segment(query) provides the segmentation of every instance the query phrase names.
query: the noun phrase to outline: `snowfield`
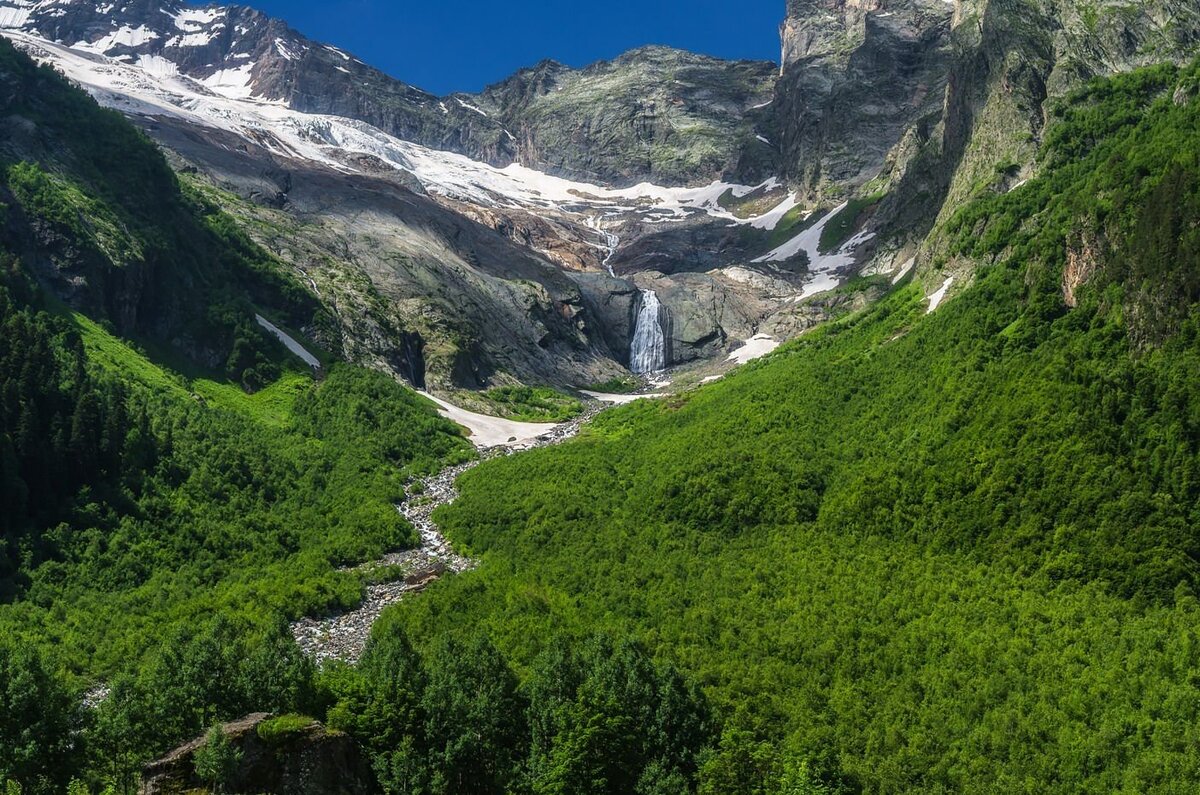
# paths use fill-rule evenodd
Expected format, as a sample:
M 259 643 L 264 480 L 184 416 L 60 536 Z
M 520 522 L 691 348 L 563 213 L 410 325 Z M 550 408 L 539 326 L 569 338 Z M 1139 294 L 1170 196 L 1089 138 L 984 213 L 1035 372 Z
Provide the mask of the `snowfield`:
M 470 440 L 477 448 L 488 448 L 502 445 L 517 449 L 532 445 L 541 437 L 555 430 L 560 424 L 544 424 L 520 422 L 471 412 L 456 406 L 427 392 L 419 391 L 422 395 L 437 404 L 442 416 L 467 429 L 470 434 Z
M 605 393 L 586 390 L 581 390 L 582 394 L 601 402 L 613 405 L 626 405 L 642 399 L 657 399 L 667 397 L 667 393 L 633 394 L 625 394 Z
M 744 345 L 731 353 L 726 360 L 740 365 L 762 357 L 776 350 L 781 343 L 769 335 L 759 334 L 746 341 Z
M 929 303 L 927 314 L 933 314 L 944 300 L 950 288 L 954 282 L 954 277 L 948 277 L 939 289 L 928 297 Z
M 813 225 L 803 231 L 774 250 L 752 261 L 757 264 L 786 261 L 803 251 L 808 257 L 808 266 L 812 279 L 794 300 L 800 300 L 835 288 L 839 283 L 839 273 L 855 263 L 855 249 L 875 236 L 871 233 L 863 232 L 849 239 L 834 252 L 822 253 L 819 247 L 821 236 L 826 226 L 848 206 L 846 202 L 830 211 Z
M 259 325 L 277 338 L 292 353 L 301 359 L 312 368 L 317 370 L 321 369 L 320 361 L 291 336 L 260 315 L 256 315 L 256 320 Z

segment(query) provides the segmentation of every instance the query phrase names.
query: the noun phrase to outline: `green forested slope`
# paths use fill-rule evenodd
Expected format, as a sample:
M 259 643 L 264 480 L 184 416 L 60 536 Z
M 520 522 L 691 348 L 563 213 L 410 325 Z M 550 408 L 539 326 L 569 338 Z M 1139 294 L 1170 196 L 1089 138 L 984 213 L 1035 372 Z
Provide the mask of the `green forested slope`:
M 770 769 L 788 759 L 808 759 L 833 780 L 869 791 L 1184 791 L 1196 787 L 1200 606 L 1195 597 L 1200 516 L 1200 347 L 1196 203 L 1200 198 L 1200 113 L 1196 70 L 1164 67 L 1094 84 L 1063 108 L 1043 156 L 1041 176 L 1010 194 L 972 201 L 951 223 L 949 255 L 979 262 L 974 285 L 929 317 L 919 289 L 906 285 L 867 313 L 819 331 L 720 383 L 674 399 L 637 404 L 605 415 L 576 443 L 485 464 L 462 477 L 462 497 L 439 517 L 451 537 L 485 559 L 483 567 L 396 609 L 391 618 L 422 638 L 478 622 L 520 666 L 556 628 L 578 633 L 599 626 L 634 634 L 699 678 L 725 718 L 724 735 L 700 776 L 705 792 L 778 791 Z M 1076 287 L 1077 307 L 1067 306 L 1063 278 Z
M 304 711 L 357 738 L 386 792 L 685 793 L 1194 791 L 1200 777 L 1200 602 L 1196 598 L 1200 430 L 1200 105 L 1197 69 L 1159 68 L 1092 85 L 1064 107 L 1051 130 L 1038 179 L 1004 196 L 979 195 L 945 229 L 944 258 L 978 265 L 974 284 L 929 316 L 921 288 L 907 283 L 869 310 L 826 327 L 710 387 L 605 413 L 576 442 L 487 462 L 462 478 L 462 498 L 438 517 L 455 541 L 484 558 L 480 569 L 444 580 L 386 614 L 361 665 L 314 671 L 292 642 L 285 618 L 358 598 L 361 582 L 335 567 L 374 556 L 410 535 L 392 506 L 405 475 L 470 455 L 466 442 L 423 401 L 384 377 L 339 364 L 316 381 L 251 322 L 264 309 L 293 328 L 322 329 L 321 308 L 216 208 L 183 192 L 151 146 L 52 75 L 0 47 L 0 97 L 23 122 L 4 141 L 0 252 L 0 775 L 36 793 L 62 791 L 73 776 L 130 789 L 142 762 L 218 721 L 256 710 Z M 82 129 L 137 156 L 121 177 L 108 175 Z M 99 676 L 114 688 L 98 710 L 83 710 L 79 691 Z
M 0 42 L 0 111 L 7 120 L 0 138 L 0 243 L 5 267 L 18 260 L 24 271 L 69 305 L 183 367 L 221 376 L 256 390 L 280 375 L 254 319 L 255 308 L 290 326 L 319 329 L 331 347 L 336 345 L 327 313 L 293 276 L 249 240 L 215 204 L 182 186 L 155 145 L 116 112 L 104 110 L 50 67 L 38 66 L 5 40 Z
M 136 665 L 153 630 L 215 610 L 261 618 L 358 600 L 359 583 L 333 569 L 415 538 L 393 507 L 407 471 L 426 471 L 469 451 L 455 427 L 437 417 L 432 405 L 381 375 L 338 365 L 319 383 L 254 321 L 256 311 L 319 329 L 324 310 L 281 265 L 247 239 L 217 207 L 187 194 L 156 148 L 118 114 L 103 110 L 51 69 L 36 66 L 6 42 L 0 44 L 1 104 L 10 116 L 0 147 L 0 412 L 0 598 L 13 602 L 0 612 L 6 635 L 26 635 L 81 674 L 97 675 Z
M 71 777 L 88 773 L 128 786 L 144 760 L 201 731 L 213 717 L 306 704 L 312 676 L 283 620 L 360 600 L 361 576 L 337 570 L 417 540 L 394 507 L 408 477 L 473 455 L 459 428 L 439 417 L 434 405 L 384 375 L 333 362 L 316 377 L 254 322 L 258 311 L 294 327 L 322 328 L 322 309 L 273 258 L 250 243 L 217 207 L 186 194 L 158 150 L 118 115 L 103 110 L 63 79 L 0 42 L 0 103 L 7 115 L 0 141 L 0 783 L 13 778 L 29 792 L 61 792 Z M 82 690 L 99 680 L 117 685 L 104 712 L 81 709 Z

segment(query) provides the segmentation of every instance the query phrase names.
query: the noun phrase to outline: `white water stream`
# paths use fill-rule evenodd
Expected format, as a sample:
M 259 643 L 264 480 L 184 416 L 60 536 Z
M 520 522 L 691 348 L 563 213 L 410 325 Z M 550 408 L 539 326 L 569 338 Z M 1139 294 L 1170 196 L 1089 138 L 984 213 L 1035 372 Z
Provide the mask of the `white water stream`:
M 666 340 L 661 318 L 661 304 L 655 291 L 642 289 L 640 295 L 640 305 L 637 315 L 634 335 L 631 346 L 630 369 L 633 373 L 642 374 L 658 372 L 666 368 Z

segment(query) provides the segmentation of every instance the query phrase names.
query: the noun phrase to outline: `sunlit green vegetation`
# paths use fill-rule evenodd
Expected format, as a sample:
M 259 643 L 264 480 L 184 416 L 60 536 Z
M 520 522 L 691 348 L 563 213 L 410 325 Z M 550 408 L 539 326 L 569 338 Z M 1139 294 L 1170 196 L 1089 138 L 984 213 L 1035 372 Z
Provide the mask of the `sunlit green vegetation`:
M 245 339 L 246 359 L 192 373 L 167 365 L 185 351 L 143 351 L 109 317 L 72 316 L 35 286 L 19 245 L 5 240 L 0 319 L 0 780 L 19 780 L 29 793 L 62 792 L 73 778 L 130 789 L 144 761 L 247 711 L 274 711 L 268 737 L 303 731 L 309 714 L 356 738 L 386 793 L 722 793 L 1192 791 L 1200 784 L 1200 600 L 1200 279 L 1200 108 L 1197 70 L 1163 67 L 1088 86 L 1056 115 L 1035 181 L 1010 193 L 970 201 L 949 222 L 947 255 L 979 264 L 972 284 L 930 316 L 921 283 L 913 279 L 867 310 L 835 321 L 713 385 L 660 401 L 642 401 L 604 413 L 575 442 L 488 461 L 461 478 L 461 498 L 437 516 L 455 542 L 483 559 L 479 569 L 444 579 L 384 614 L 361 665 L 314 668 L 291 639 L 287 618 L 359 599 L 363 576 L 339 570 L 413 538 L 393 507 L 409 477 L 473 455 L 458 431 L 421 398 L 381 375 L 339 364 L 314 381 L 246 320 L 256 303 L 295 310 L 294 328 L 321 318 L 214 207 L 187 203 L 237 290 L 212 292 L 226 357 Z M 76 169 L 15 172 L 50 197 L 46 215 L 84 247 L 89 237 L 53 208 L 92 197 L 119 219 L 130 207 Z M 98 710 L 83 710 L 79 690 L 99 676 L 113 688 Z M 87 103 L 48 98 L 86 116 Z
M 547 387 L 507 386 L 487 390 L 482 396 L 499 415 L 515 420 L 529 422 L 561 422 L 579 415 L 584 408 L 580 400 Z
M 24 153 L 39 159 L 0 164 L 0 196 L 7 222 L 0 230 L 0 597 L 0 637 L 23 640 L 54 654 L 54 663 L 82 681 L 138 667 L 152 637 L 218 612 L 257 626 L 361 599 L 360 578 L 337 569 L 417 540 L 395 509 L 407 479 L 474 454 L 456 426 L 438 417 L 432 404 L 383 375 L 340 364 L 315 378 L 253 321 L 260 306 L 318 327 L 324 312 L 268 254 L 251 243 L 218 208 L 183 191 L 159 151 L 118 115 L 103 110 L 50 69 L 39 68 L 6 43 L 0 45 L 0 72 L 19 89 L 5 94 L 6 112 L 19 112 L 39 124 L 40 138 Z M 39 284 L 55 285 L 60 269 L 93 291 L 66 290 L 74 309 Z M 150 302 L 130 286 L 132 269 L 156 291 Z M 120 168 L 111 168 L 113 151 L 121 153 Z
M 950 228 L 958 251 L 984 258 L 973 285 L 930 317 L 919 285 L 904 287 L 870 310 L 827 327 L 718 383 L 672 400 L 634 404 L 605 414 L 575 443 L 486 463 L 461 478 L 462 497 L 438 517 L 453 539 L 485 560 L 481 569 L 440 584 L 391 616 L 417 638 L 436 637 L 454 622 L 483 627 L 519 668 L 537 658 L 548 635 L 606 630 L 637 637 L 698 679 L 725 719 L 717 750 L 699 779 L 703 791 L 752 791 L 762 757 L 801 759 L 821 779 L 871 791 L 1168 791 L 1195 786 L 1200 757 L 1193 741 L 1200 703 L 1191 673 L 1200 663 L 1196 525 L 1200 518 L 1200 324 L 1193 284 L 1200 267 L 1194 222 L 1200 190 L 1200 104 L 1173 102 L 1175 86 L 1195 84 L 1195 71 L 1163 68 L 1095 84 L 1062 110 L 1044 153 L 1041 178 L 1014 192 L 965 206 Z M 1065 305 L 1063 280 L 1068 251 L 1080 256 L 1087 232 L 1095 269 L 1077 288 L 1077 307 Z

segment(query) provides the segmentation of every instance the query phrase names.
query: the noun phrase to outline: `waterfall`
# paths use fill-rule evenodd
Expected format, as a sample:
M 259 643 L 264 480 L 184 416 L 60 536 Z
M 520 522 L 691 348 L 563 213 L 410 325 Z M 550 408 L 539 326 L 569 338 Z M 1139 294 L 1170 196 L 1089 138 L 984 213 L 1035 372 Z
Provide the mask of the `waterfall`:
M 602 247 L 606 250 L 606 255 L 602 262 L 610 276 L 616 277 L 611 261 L 615 254 L 620 244 L 620 237 L 601 228 L 602 216 L 589 216 L 586 220 L 586 225 L 590 228 L 595 230 L 603 239 Z
M 640 306 L 637 312 L 635 330 L 630 353 L 630 371 L 639 374 L 651 373 L 665 369 L 667 362 L 666 340 L 661 315 L 664 310 L 655 292 L 651 290 L 640 290 Z
M 613 234 L 602 230 L 608 252 L 602 263 L 607 270 L 610 276 L 616 277 L 615 271 L 610 263 L 615 254 L 620 243 L 620 237 Z

